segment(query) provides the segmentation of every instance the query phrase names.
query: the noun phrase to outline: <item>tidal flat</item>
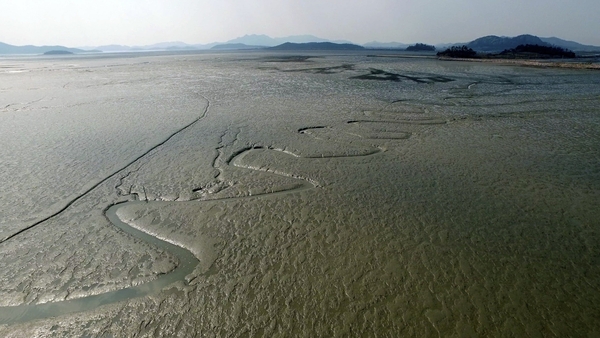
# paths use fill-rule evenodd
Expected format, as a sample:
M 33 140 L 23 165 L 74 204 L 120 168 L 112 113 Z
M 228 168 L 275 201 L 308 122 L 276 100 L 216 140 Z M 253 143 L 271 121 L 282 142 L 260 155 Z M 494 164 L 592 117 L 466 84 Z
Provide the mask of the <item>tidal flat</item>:
M 375 57 L 366 53 L 239 53 L 143 53 L 47 57 L 0 58 L 0 335 L 7 337 L 101 336 L 105 337 L 376 336 L 600 336 L 600 78 L 597 70 L 539 68 L 418 58 Z

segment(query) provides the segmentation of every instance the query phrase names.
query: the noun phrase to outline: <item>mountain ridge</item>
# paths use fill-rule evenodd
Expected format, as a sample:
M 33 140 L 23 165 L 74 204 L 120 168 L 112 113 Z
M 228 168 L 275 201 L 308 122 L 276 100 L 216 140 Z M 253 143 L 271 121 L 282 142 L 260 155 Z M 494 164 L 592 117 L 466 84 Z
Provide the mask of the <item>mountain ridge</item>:
M 268 48 L 268 50 L 364 50 L 365 48 L 361 46 L 355 44 L 345 43 L 321 42 L 297 43 L 287 42 L 282 44 Z
M 16 46 L 0 42 L 0 54 L 43 54 L 47 52 L 54 51 L 61 51 L 74 53 L 87 53 L 98 52 L 91 50 L 85 50 L 77 48 L 71 48 L 59 45 L 47 46 L 48 45 L 42 46 L 27 45 L 23 46 Z
M 587 45 L 579 43 L 574 41 L 566 40 L 555 37 L 546 37 L 548 38 L 540 37 L 541 40 L 550 44 L 575 51 L 600 51 L 600 46 Z
M 267 48 L 263 46 L 253 45 L 249 45 L 241 43 L 225 43 L 223 44 L 219 44 L 214 46 L 209 49 L 212 50 L 249 50 L 262 49 Z
M 180 41 L 162 42 L 149 45 L 131 46 L 115 44 L 92 47 L 83 47 L 73 48 L 62 46 L 15 46 L 0 42 L 0 54 L 40 54 L 52 50 L 63 50 L 72 52 L 76 54 L 91 52 L 123 52 L 150 51 L 209 50 L 217 46 L 221 46 L 215 49 L 227 49 L 231 50 L 240 49 L 273 47 L 287 43 L 321 43 L 325 42 L 339 44 L 351 44 L 370 49 L 392 49 L 403 50 L 411 45 L 398 42 L 380 42 L 374 41 L 359 45 L 346 40 L 330 40 L 310 35 L 295 35 L 284 37 L 273 38 L 263 34 L 250 34 L 223 42 L 214 42 L 206 44 L 190 44 Z M 503 37 L 492 35 L 484 36 L 465 43 L 445 43 L 435 44 L 436 49 L 441 50 L 452 46 L 463 45 L 478 51 L 487 52 L 500 51 L 513 48 L 520 44 L 536 44 L 548 46 L 552 45 L 576 51 L 600 51 L 600 46 L 585 45 L 574 41 L 565 40 L 556 37 L 542 38 L 528 34 L 524 34 L 514 37 Z
M 514 37 L 501 37 L 494 35 L 490 35 L 478 38 L 466 44 L 466 46 L 476 51 L 489 52 L 497 52 L 514 48 L 520 45 L 531 45 L 550 46 L 550 44 L 545 42 L 536 36 L 528 34 L 525 34 Z

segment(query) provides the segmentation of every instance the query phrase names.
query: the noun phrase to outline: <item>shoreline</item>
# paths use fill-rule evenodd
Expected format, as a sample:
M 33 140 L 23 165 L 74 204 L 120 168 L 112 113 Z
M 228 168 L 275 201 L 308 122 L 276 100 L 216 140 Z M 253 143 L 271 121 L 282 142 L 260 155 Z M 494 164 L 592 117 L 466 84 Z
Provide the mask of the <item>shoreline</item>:
M 486 59 L 464 58 L 438 57 L 438 60 L 445 61 L 456 61 L 479 62 L 483 62 L 506 65 L 513 65 L 529 67 L 546 68 L 554 68 L 577 69 L 587 69 L 600 70 L 600 63 L 584 62 L 574 62 L 552 61 L 537 59 Z

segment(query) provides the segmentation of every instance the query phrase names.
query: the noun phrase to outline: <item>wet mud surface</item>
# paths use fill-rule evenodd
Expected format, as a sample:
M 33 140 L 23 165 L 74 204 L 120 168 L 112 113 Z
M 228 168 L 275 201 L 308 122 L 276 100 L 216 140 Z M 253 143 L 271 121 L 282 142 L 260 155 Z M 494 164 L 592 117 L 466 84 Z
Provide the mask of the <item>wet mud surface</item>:
M 5 145 L 0 152 L 0 176 L 4 189 L 0 202 L 0 280 L 0 333 L 4 336 L 400 336 L 593 336 L 600 333 L 600 210 L 600 147 L 599 88 L 596 74 L 586 70 L 530 69 L 491 64 L 447 63 L 429 59 L 375 59 L 360 55 L 227 54 L 217 54 L 0 60 L 0 137 Z

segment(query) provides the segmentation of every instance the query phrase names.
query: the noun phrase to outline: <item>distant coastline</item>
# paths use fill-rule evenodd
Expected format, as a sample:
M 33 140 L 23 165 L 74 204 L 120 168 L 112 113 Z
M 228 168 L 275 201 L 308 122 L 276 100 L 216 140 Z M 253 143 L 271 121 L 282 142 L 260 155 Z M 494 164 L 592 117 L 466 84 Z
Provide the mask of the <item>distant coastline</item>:
M 600 69 L 600 63 L 597 63 L 599 54 L 586 56 L 582 55 L 578 55 L 571 50 L 551 45 L 540 40 L 536 37 L 530 36 L 522 36 L 512 39 L 501 39 L 501 41 L 508 42 L 508 48 L 500 52 L 483 52 L 475 50 L 468 45 L 457 46 L 453 46 L 443 51 L 437 53 L 437 57 L 442 60 L 479 61 L 506 64 L 513 64 L 525 66 L 536 67 L 568 68 L 577 69 Z M 520 44 L 514 47 L 510 45 L 516 43 L 525 39 L 535 43 Z M 481 38 L 480 42 L 488 38 Z M 583 60 L 590 60 L 589 62 L 581 61 Z M 538 40 L 539 44 L 534 42 Z
M 442 57 L 437 58 L 443 61 L 459 61 L 492 63 L 497 64 L 515 65 L 540 68 L 557 68 L 580 69 L 589 69 L 600 70 L 600 63 L 572 61 L 572 62 L 561 60 L 560 61 L 556 60 L 540 59 L 539 60 L 533 59 L 486 59 L 464 58 Z M 573 60 L 579 60 L 578 58 Z
M 481 37 L 470 42 L 452 43 L 443 43 L 435 45 L 428 45 L 424 43 L 418 43 L 411 45 L 399 42 L 380 42 L 374 41 L 362 44 L 357 44 L 344 40 L 329 40 L 310 35 L 291 36 L 274 38 L 264 35 L 247 35 L 224 42 L 213 42 L 206 44 L 188 44 L 180 41 L 162 42 L 150 45 L 136 46 L 116 45 L 90 46 L 75 48 L 55 45 L 51 46 L 15 46 L 0 42 L 0 55 L 28 55 L 41 54 L 53 50 L 66 50 L 75 54 L 111 52 L 123 52 L 190 51 L 219 50 L 225 51 L 244 50 L 368 50 L 374 51 L 379 50 L 396 51 L 429 52 L 464 45 L 479 53 L 498 53 L 508 49 L 512 49 L 520 45 L 535 45 L 551 47 L 558 47 L 572 51 L 579 55 L 589 53 L 600 53 L 600 46 L 587 45 L 554 37 L 546 38 L 526 34 L 513 37 L 503 37 L 492 35 Z

